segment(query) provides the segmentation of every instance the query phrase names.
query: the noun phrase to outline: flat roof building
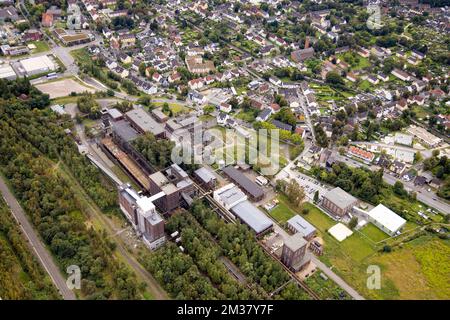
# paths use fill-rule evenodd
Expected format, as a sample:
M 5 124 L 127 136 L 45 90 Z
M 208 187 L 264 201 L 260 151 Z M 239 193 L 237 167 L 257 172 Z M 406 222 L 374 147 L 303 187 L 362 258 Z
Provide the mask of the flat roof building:
M 165 138 L 165 131 L 162 125 L 155 120 L 141 107 L 137 107 L 132 110 L 128 111 L 125 115 L 126 119 L 130 122 L 131 126 L 139 132 L 142 133 L 150 132 L 157 138 Z
M 33 57 L 21 60 L 19 64 L 19 68 L 22 72 L 28 76 L 32 76 L 33 75 L 46 73 L 54 71 L 58 69 L 58 66 L 46 55 L 43 56 Z
M 426 130 L 424 128 L 412 125 L 407 129 L 408 133 L 409 133 L 416 137 L 420 142 L 424 144 L 428 147 L 435 147 L 441 143 L 442 139 L 430 133 Z
M 295 216 L 288 220 L 287 223 L 287 227 L 291 232 L 296 233 L 300 233 L 306 240 L 310 240 L 315 237 L 316 233 L 316 228 L 307 221 L 300 216 L 299 215 L 295 215 Z
M 185 171 L 176 164 L 173 164 L 165 170 L 156 172 L 149 176 L 150 186 L 150 193 L 154 195 L 163 192 L 164 196 L 157 200 L 155 203 L 161 212 L 169 212 L 181 206 L 183 197 L 182 198 L 183 193 L 187 195 L 191 194 L 194 190 L 194 184 Z
M 407 221 L 382 204 L 380 204 L 365 214 L 366 218 L 376 226 L 383 231 L 392 236 L 402 229 Z
M 350 212 L 353 206 L 357 205 L 358 199 L 354 197 L 340 188 L 338 187 L 327 192 L 323 197 L 322 206 L 328 210 L 332 213 L 339 216 L 343 216 L 349 212 Z
M 254 201 L 259 201 L 263 199 L 264 193 L 262 189 L 256 183 L 252 181 L 242 173 L 232 166 L 228 166 L 223 169 L 222 170 L 228 178 L 242 188 L 247 195 Z
M 17 75 L 13 69 L 9 64 L 1 64 L 0 67 L 0 79 L 13 80 L 17 78 Z

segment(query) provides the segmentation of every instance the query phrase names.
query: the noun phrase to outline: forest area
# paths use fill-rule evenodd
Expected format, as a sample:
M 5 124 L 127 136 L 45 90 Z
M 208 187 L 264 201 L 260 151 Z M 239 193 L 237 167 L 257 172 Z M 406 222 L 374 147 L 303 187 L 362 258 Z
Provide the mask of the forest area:
M 65 270 L 69 265 L 78 265 L 82 273 L 82 288 L 77 294 L 79 298 L 92 299 L 135 299 L 138 295 L 138 284 L 136 278 L 127 267 L 114 256 L 115 245 L 99 231 L 95 230 L 71 190 L 71 186 L 62 175 L 62 167 L 66 167 L 82 186 L 103 212 L 110 213 L 117 211 L 115 188 L 102 179 L 100 172 L 83 156 L 79 154 L 76 145 L 70 136 L 63 131 L 74 124 L 44 108 L 48 105 L 48 100 L 29 85 L 25 79 L 14 82 L 0 82 L 0 86 L 4 89 L 0 103 L 0 170 L 9 182 L 16 197 L 28 215 L 31 222 L 47 245 L 61 269 Z M 25 100 L 15 98 L 27 96 Z
M 174 243 L 168 242 L 165 247 L 142 258 L 142 263 L 157 279 L 168 292 L 176 299 L 279 299 L 307 300 L 311 297 L 293 282 L 289 283 L 277 293 L 271 296 L 272 292 L 289 281 L 289 276 L 278 263 L 268 256 L 258 244 L 254 235 L 244 224 L 227 224 L 216 215 L 205 203 L 199 201 L 194 203 L 189 212 L 183 211 L 173 216 L 168 220 L 167 227 L 168 232 L 181 231 L 181 244 L 186 251 L 182 252 Z M 231 275 L 222 262 L 224 257 L 236 265 L 245 277 L 245 284 L 239 282 Z
M 0 200 L 0 298 L 4 300 L 14 300 L 33 299 L 37 300 L 58 299 L 59 296 L 50 279 L 36 259 L 30 251 L 27 245 L 26 240 L 21 233 L 20 229 L 3 200 Z

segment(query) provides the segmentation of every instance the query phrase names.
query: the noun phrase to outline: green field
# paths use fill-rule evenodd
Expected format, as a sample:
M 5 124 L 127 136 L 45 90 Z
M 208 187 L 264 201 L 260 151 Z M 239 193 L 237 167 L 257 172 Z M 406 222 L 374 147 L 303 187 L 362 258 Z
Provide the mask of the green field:
M 170 109 L 174 115 L 176 115 L 180 113 L 186 113 L 191 111 L 192 110 L 180 104 L 174 103 L 167 103 Z M 164 105 L 166 103 L 162 102 L 152 102 L 153 105 L 157 107 L 160 107 Z
M 369 223 L 360 230 L 360 232 L 371 240 L 376 243 L 385 240 L 385 239 L 389 238 L 389 236 L 374 225 L 371 223 Z
M 34 42 L 30 42 L 30 43 L 35 45 L 36 47 L 37 48 L 32 51 L 33 54 L 37 53 L 46 52 L 50 50 L 50 48 L 46 42 L 44 41 L 32 41 Z

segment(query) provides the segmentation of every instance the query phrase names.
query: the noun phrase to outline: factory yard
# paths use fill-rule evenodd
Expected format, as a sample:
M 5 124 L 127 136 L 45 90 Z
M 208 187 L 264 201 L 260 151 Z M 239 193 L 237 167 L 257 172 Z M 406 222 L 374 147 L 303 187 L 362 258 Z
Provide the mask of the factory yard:
M 90 87 L 84 86 L 78 82 L 72 79 L 63 79 L 61 80 L 55 81 L 41 84 L 37 84 L 36 87 L 43 92 L 49 94 L 50 98 L 52 99 L 67 96 L 74 92 L 78 94 L 85 92 L 93 93 L 96 91 Z

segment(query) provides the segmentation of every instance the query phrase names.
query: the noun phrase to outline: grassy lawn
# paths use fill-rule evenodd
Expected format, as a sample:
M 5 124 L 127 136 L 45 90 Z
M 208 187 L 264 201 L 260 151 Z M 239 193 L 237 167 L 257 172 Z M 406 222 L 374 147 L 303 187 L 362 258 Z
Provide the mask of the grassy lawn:
M 450 299 L 450 286 L 448 280 L 450 277 L 450 270 L 448 262 L 448 258 L 450 255 L 450 243 L 430 236 L 424 236 L 410 242 L 388 254 L 377 254 L 373 258 L 369 259 L 368 263 L 380 265 L 382 272 L 382 286 L 381 290 L 371 290 L 370 295 L 375 298 L 392 299 Z
M 389 236 L 389 235 L 385 233 L 371 223 L 369 223 L 365 226 L 360 230 L 359 230 L 362 234 L 366 236 L 371 240 L 376 243 L 384 240 L 390 237 Z
M 254 122 L 256 117 L 254 112 L 253 110 L 243 111 L 243 110 L 237 114 L 236 115 L 235 117 L 239 119 L 243 120 L 247 122 Z
M 88 53 L 86 48 L 80 48 L 82 49 L 78 49 L 70 51 L 70 53 L 76 61 L 82 61 L 86 59 L 88 59 L 90 60 L 91 58 Z
M 370 89 L 372 86 L 372 85 L 368 80 L 364 80 L 360 82 L 358 86 L 359 89 L 362 90 Z
M 281 224 L 285 223 L 288 220 L 295 215 L 296 215 L 296 212 L 292 210 L 285 204 L 283 200 L 280 199 L 282 197 L 279 197 L 280 202 L 278 205 L 269 212 L 270 216 L 271 216 Z
M 179 113 L 186 113 L 191 111 L 192 110 L 180 104 L 174 103 L 168 103 L 169 108 L 172 112 L 175 116 L 176 115 Z M 160 107 L 164 105 L 166 103 L 162 102 L 152 102 L 153 105 L 157 107 Z
M 37 48 L 33 50 L 32 54 L 39 53 L 49 51 L 50 49 L 48 45 L 45 41 L 32 41 L 34 42 L 30 42 L 30 43 L 35 45 L 36 47 Z

